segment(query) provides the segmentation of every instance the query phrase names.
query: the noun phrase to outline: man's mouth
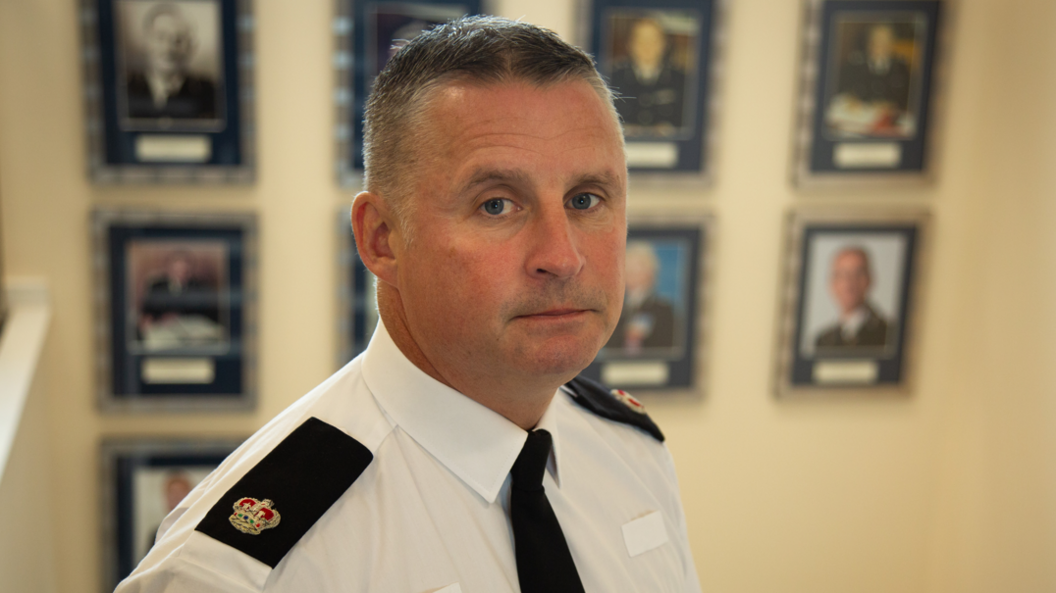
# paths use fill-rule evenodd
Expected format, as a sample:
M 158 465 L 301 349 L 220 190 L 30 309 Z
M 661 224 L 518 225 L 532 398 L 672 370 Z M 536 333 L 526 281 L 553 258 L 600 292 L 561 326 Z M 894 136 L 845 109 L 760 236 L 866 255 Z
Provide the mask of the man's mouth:
M 574 308 L 568 307 L 570 308 L 556 308 L 522 315 L 519 317 L 531 317 L 554 318 L 565 316 L 569 316 L 589 311 L 589 309 Z

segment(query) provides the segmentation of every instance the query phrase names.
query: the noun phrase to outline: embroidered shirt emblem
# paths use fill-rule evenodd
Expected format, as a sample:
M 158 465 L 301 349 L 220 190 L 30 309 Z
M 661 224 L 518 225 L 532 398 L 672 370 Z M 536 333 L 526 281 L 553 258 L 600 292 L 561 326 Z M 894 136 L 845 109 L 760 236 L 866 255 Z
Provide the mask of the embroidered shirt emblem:
M 610 393 L 619 401 L 635 412 L 642 414 L 646 413 L 644 406 L 636 399 L 624 390 L 616 389 L 612 389 Z
M 240 499 L 233 504 L 234 513 L 229 518 L 230 523 L 241 532 L 253 535 L 259 535 L 262 530 L 272 528 L 278 525 L 281 519 L 279 512 L 272 508 L 273 502 L 268 499 L 261 501 L 249 497 Z

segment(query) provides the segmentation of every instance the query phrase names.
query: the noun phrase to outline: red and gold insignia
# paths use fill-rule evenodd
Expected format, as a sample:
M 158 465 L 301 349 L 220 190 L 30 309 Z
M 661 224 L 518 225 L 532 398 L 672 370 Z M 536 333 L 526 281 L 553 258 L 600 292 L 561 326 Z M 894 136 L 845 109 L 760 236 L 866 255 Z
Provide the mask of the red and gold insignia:
M 233 504 L 234 513 L 229 518 L 230 523 L 241 532 L 257 536 L 263 530 L 277 526 L 280 521 L 280 514 L 272 508 L 273 502 L 267 499 L 261 501 L 249 497 L 240 499 Z
M 624 390 L 616 389 L 612 389 L 610 393 L 619 401 L 635 412 L 642 414 L 646 413 L 644 406 L 636 399 Z

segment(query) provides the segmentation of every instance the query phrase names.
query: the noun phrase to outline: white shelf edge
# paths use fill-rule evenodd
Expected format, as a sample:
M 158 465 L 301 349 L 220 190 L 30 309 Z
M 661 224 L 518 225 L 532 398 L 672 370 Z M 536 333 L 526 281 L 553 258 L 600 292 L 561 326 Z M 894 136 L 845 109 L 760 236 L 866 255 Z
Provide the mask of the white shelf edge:
M 2 480 L 11 449 L 21 421 L 22 413 L 36 372 L 51 316 L 49 290 L 45 280 L 33 278 L 6 278 L 9 309 L 0 338 L 0 480 Z

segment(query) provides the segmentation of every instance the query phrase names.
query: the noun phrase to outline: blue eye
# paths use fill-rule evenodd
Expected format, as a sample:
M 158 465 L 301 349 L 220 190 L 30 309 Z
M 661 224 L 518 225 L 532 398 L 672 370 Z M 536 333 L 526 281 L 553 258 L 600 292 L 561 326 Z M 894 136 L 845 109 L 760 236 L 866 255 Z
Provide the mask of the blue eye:
M 506 210 L 507 204 L 511 200 L 500 198 L 495 198 L 487 201 L 480 207 L 487 213 L 493 215 L 500 215 Z
M 569 203 L 572 208 L 580 210 L 587 210 L 595 206 L 600 202 L 600 198 L 594 194 L 586 193 L 582 193 L 576 195 L 570 199 Z

